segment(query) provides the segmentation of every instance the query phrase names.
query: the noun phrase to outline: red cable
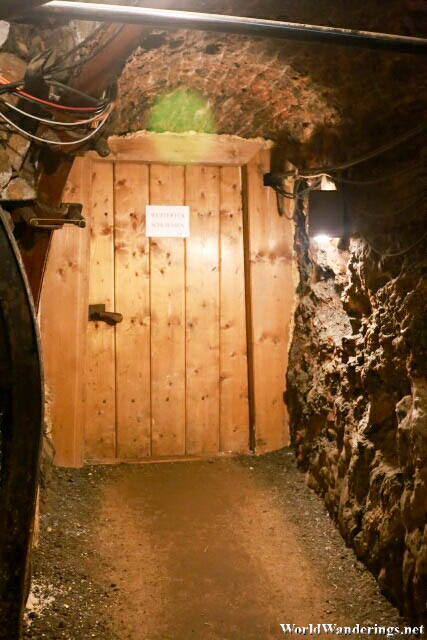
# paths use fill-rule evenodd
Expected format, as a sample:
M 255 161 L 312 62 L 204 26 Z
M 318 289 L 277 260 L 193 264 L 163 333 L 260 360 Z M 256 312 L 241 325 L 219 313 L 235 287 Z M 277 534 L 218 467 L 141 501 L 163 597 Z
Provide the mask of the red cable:
M 20 94 L 40 103 L 47 105 L 54 108 L 61 109 L 69 111 L 95 111 L 99 109 L 99 107 L 78 107 L 66 106 L 62 105 L 42 99 L 27 93 L 18 88 L 14 90 Z M 0 75 L 0 84 L 11 84 L 4 77 Z

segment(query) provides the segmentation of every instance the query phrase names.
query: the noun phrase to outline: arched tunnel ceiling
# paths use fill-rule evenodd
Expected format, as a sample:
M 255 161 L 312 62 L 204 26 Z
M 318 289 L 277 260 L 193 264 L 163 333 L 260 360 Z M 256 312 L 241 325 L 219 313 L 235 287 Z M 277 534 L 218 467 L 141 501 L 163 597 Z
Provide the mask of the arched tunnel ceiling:
M 275 140 L 285 140 L 317 146 L 340 147 L 340 140 L 355 147 L 366 148 L 367 142 L 389 137 L 410 127 L 424 119 L 427 102 L 426 56 L 404 54 L 331 45 L 264 39 L 187 30 L 163 30 L 146 28 L 143 32 L 139 45 L 126 64 L 119 81 L 119 96 L 112 126 L 115 133 L 124 133 L 147 128 L 152 107 L 158 97 L 177 89 L 200 92 L 212 110 L 217 133 L 237 134 L 246 137 L 261 136 Z M 353 2 L 308 1 L 212 0 L 139 0 L 139 6 L 223 13 L 421 36 L 427 33 L 427 4 L 424 0 Z M 333 149 L 323 149 L 323 153 L 334 156 Z

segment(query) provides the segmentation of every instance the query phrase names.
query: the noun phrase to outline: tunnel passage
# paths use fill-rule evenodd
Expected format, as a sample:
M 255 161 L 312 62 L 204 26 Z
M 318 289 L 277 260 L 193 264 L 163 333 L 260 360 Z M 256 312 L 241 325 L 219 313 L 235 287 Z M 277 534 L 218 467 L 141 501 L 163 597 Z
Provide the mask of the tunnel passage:
M 147 640 L 194 638 L 249 640 L 286 638 L 280 625 L 312 626 L 322 632 L 315 636 L 325 638 L 328 626 L 383 625 L 404 628 L 404 621 L 380 593 L 373 577 L 356 561 L 331 522 L 319 498 L 305 485 L 303 476 L 297 471 L 292 450 L 259 457 L 137 465 L 89 466 L 82 469 L 55 469 L 47 503 L 42 510 L 42 537 L 36 560 L 31 623 L 25 635 L 30 640 L 53 636 L 82 640 L 93 635 L 108 640 L 140 640 L 142 632 Z
M 122 136 L 142 129 L 187 131 L 190 126 L 180 110 L 190 104 L 186 97 L 196 93 L 204 98 L 190 123 L 193 131 L 272 139 L 280 151 L 271 168 L 275 174 L 282 174 L 284 158 L 297 167 L 301 190 L 319 189 L 319 171 L 332 177 L 338 192 L 344 194 L 353 227 L 350 234 L 320 246 L 308 236 L 304 206 L 294 215 L 297 268 L 294 327 L 288 371 L 286 400 L 292 441 L 301 469 L 307 472 L 308 482 L 321 496 L 346 541 L 376 577 L 382 589 L 405 614 L 417 622 L 425 618 L 426 563 L 425 518 L 425 443 L 426 363 L 425 328 L 425 128 L 426 86 L 425 59 L 404 54 L 298 43 L 280 43 L 237 36 L 143 29 L 139 32 L 123 29 L 103 27 L 94 35 L 92 26 L 27 20 L 23 23 L 1 24 L 0 72 L 10 82 L 22 79 L 29 63 L 51 43 L 63 56 L 90 34 L 76 58 L 90 67 L 76 73 L 75 88 L 96 94 L 108 78 L 120 75 L 116 106 L 103 133 Z M 222 11 L 289 20 L 425 36 L 425 3 L 415 1 L 361 4 L 349 10 L 330 2 L 276 3 L 219 3 L 186 1 L 174 3 L 174 8 Z M 71 165 L 69 156 L 42 151 L 5 120 L 1 135 L 0 198 L 13 211 L 23 203 L 48 194 L 57 210 L 64 177 Z M 18 238 L 36 301 L 44 265 L 36 257 L 46 253 L 50 232 L 34 250 L 32 232 L 17 211 L 13 218 L 28 231 Z M 86 62 L 91 52 L 113 34 L 119 53 L 98 72 L 99 58 Z M 72 271 L 75 258 L 88 248 L 79 240 L 66 265 Z M 165 123 L 157 105 L 166 104 L 173 117 Z M 66 454 L 72 457 L 81 432 L 77 430 Z M 94 145 L 99 156 L 108 152 L 105 139 Z M 2 105 L 2 115 L 27 119 L 8 112 L 12 107 Z M 396 143 L 416 126 L 418 135 Z M 283 423 L 274 421 L 273 427 L 283 433 Z M 280 397 L 277 411 L 283 415 L 285 408 Z M 82 455 L 74 457 L 73 464 L 82 464 Z M 74 288 L 76 304 L 82 289 Z M 64 379 L 69 375 L 69 364 L 63 369 Z M 270 200 L 277 196 L 268 188 Z M 280 373 L 285 378 L 285 360 Z M 80 407 L 74 415 L 78 424 Z

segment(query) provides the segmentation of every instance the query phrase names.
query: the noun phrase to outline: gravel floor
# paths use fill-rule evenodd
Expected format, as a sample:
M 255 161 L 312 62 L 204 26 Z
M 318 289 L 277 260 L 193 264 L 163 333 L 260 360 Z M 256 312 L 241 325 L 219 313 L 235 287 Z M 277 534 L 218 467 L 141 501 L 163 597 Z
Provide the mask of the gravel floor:
M 305 485 L 304 476 L 296 468 L 292 451 L 286 450 L 260 457 L 226 458 L 210 461 L 87 467 L 77 470 L 54 469 L 42 502 L 40 543 L 33 560 L 33 583 L 26 618 L 25 639 L 74 640 L 185 640 L 192 639 L 256 640 L 285 637 L 277 621 L 304 625 L 313 613 L 319 622 L 370 626 L 405 627 L 397 611 L 381 594 L 373 577 L 346 547 L 319 498 Z M 231 544 L 234 551 L 219 573 L 218 566 Z M 191 538 L 196 526 L 200 540 L 205 547 L 198 550 L 198 540 Z M 238 626 L 232 625 L 231 608 L 240 621 Z M 201 604 L 200 589 L 208 590 Z M 229 612 L 224 616 L 217 614 L 221 607 Z M 295 560 L 291 570 L 286 558 Z M 168 621 L 173 608 L 175 621 Z M 207 568 L 210 552 L 213 565 Z M 229 585 L 235 583 L 235 593 Z M 370 637 L 385 637 L 371 633 Z

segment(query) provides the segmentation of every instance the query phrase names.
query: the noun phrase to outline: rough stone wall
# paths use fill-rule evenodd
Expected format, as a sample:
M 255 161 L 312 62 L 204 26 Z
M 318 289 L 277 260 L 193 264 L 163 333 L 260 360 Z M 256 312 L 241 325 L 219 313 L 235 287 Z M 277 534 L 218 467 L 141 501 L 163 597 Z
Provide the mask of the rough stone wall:
M 423 57 L 337 46 L 266 39 L 254 39 L 241 36 L 187 31 L 160 30 L 144 30 L 138 47 L 128 61 L 119 82 L 119 96 L 115 117 L 108 123 L 116 134 L 148 128 L 152 108 L 157 98 L 178 89 L 200 92 L 213 114 L 217 133 L 236 134 L 245 137 L 262 137 L 285 143 L 291 162 L 298 163 L 302 146 L 305 160 L 309 159 L 309 146 L 316 155 L 323 144 L 325 155 L 346 156 L 344 149 L 367 148 L 378 138 L 387 139 L 407 127 L 408 116 L 413 123 L 422 118 L 426 108 L 427 84 Z M 422 35 L 427 15 L 404 2 L 388 2 L 386 7 L 382 1 L 341 3 L 327 1 L 259 0 L 158 0 L 155 7 L 233 14 L 404 34 Z M 150 0 L 139 0 L 141 6 L 150 6 Z
M 31 143 L 18 133 L 10 130 L 5 124 L 1 124 L 0 129 L 0 200 L 11 200 L 30 199 L 35 197 L 34 184 L 34 171 L 31 163 L 24 168 L 25 160 Z M 0 75 L 10 81 L 14 81 L 23 77 L 26 67 L 26 62 L 13 53 L 5 52 L 0 52 Z M 16 98 L 10 97 L 11 101 L 16 105 Z
M 382 250 L 372 244 L 373 227 L 365 226 L 364 238 L 353 238 L 347 244 L 333 240 L 321 247 L 308 242 L 302 213 L 296 241 L 301 278 L 287 381 L 287 400 L 290 414 L 292 437 L 299 465 L 306 471 L 308 484 L 322 496 L 331 516 L 336 522 L 347 543 L 376 576 L 383 591 L 409 617 L 418 621 L 426 621 L 427 565 L 427 281 L 426 240 L 421 241 L 427 222 L 425 197 L 411 215 L 399 216 L 395 230 L 388 220 L 376 240 Z M 404 250 L 419 241 L 409 252 Z

